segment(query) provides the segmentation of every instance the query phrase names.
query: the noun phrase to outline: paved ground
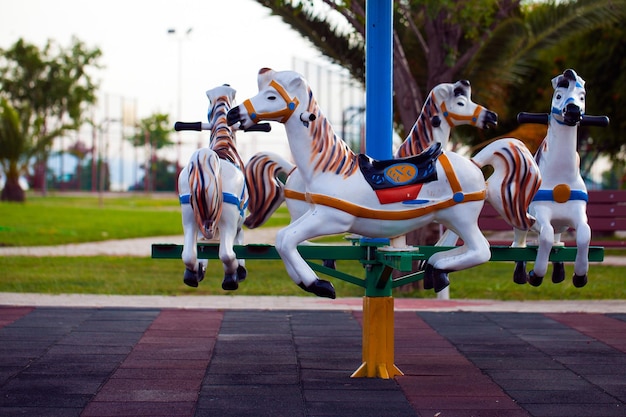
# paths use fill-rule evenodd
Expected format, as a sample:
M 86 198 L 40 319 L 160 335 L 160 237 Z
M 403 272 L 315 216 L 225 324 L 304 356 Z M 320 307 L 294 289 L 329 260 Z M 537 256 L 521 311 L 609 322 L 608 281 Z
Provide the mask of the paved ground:
M 388 380 L 349 377 L 361 364 L 362 332 L 362 299 L 349 298 L 330 300 L 313 297 L 142 297 L 0 293 L 0 416 L 172 416 L 399 417 L 408 416 L 431 417 L 595 417 L 626 416 L 626 301 L 591 301 L 499 302 L 487 300 L 395 300 L 395 363 L 405 375 Z M 149 256 L 150 243 L 180 243 L 180 236 L 129 242 L 75 245 L 52 249 L 47 255 L 84 255 L 100 251 L 143 251 L 136 256 Z M 248 236 L 256 243 L 271 243 L 272 236 Z M 2 247 L 0 255 L 36 253 L 11 253 Z
M 252 416 L 420 417 L 626 416 L 626 312 L 612 314 L 486 311 L 462 311 L 473 303 L 447 300 L 448 311 L 438 311 L 436 306 L 420 303 L 395 312 L 395 363 L 405 374 L 390 380 L 349 378 L 361 363 L 361 313 L 360 309 L 261 309 L 249 302 L 248 308 L 213 308 L 208 297 L 206 308 L 116 307 L 36 306 L 12 306 L 4 300 L 0 308 L 0 416 Z

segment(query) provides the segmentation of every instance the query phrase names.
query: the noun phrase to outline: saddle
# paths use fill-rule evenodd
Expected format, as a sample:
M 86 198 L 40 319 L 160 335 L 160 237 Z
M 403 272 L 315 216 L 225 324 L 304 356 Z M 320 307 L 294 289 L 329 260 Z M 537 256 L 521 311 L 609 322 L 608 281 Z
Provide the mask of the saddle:
M 395 159 L 385 160 L 375 160 L 363 154 L 358 155 L 359 167 L 364 177 L 376 193 L 381 204 L 387 204 L 416 199 L 423 184 L 437 180 L 436 161 L 442 152 L 440 143 L 435 143 L 418 155 Z

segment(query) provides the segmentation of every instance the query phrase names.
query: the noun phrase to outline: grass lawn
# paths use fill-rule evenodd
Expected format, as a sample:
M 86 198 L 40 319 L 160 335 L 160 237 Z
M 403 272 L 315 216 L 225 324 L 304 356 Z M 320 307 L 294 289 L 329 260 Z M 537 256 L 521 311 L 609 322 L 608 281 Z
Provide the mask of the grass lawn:
M 223 294 L 312 296 L 295 285 L 288 276 L 281 261 L 247 260 L 248 278 L 235 293 L 221 290 L 222 266 L 217 260 L 210 261 L 207 276 L 197 289 L 185 286 L 182 281 L 184 267 L 180 260 L 170 260 L 128 257 L 56 257 L 44 258 L 9 256 L 0 258 L 0 292 L 74 293 L 136 295 L 202 295 Z M 26 204 L 0 203 L 0 246 L 19 246 L 72 243 L 113 239 L 182 234 L 177 196 L 106 196 L 101 205 L 97 196 L 74 196 L 54 195 L 43 197 L 28 194 Z M 548 275 L 541 287 L 514 284 L 512 280 L 513 262 L 492 262 L 450 275 L 451 283 L 450 292 L 451 298 L 512 300 L 587 299 L 626 299 L 626 268 L 591 263 L 588 284 L 580 290 L 571 284 L 572 265 L 566 265 L 566 281 L 560 284 L 552 284 Z M 364 296 L 364 289 L 330 277 L 335 285 L 338 297 Z M 434 292 L 405 288 L 395 289 L 394 297 L 435 298 Z M 365 276 L 361 264 L 354 261 L 340 261 L 338 269 L 358 277 Z M 266 228 L 288 224 L 289 217 L 284 206 L 268 222 Z M 323 239 L 323 241 L 337 241 L 337 237 Z M 620 250 L 608 253 L 624 254 Z

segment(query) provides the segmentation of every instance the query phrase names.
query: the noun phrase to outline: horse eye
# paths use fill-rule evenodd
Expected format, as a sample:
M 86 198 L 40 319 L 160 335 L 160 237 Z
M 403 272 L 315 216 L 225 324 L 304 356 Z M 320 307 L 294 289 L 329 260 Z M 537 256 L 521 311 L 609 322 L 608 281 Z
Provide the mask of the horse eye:
M 465 104 L 462 102 L 457 102 L 457 105 L 461 107 L 463 107 Z
M 557 94 L 556 97 L 556 99 L 561 99 L 562 98 L 561 94 Z
M 276 100 L 276 96 L 270 96 L 269 95 L 268 100 L 273 100 L 271 101 Z

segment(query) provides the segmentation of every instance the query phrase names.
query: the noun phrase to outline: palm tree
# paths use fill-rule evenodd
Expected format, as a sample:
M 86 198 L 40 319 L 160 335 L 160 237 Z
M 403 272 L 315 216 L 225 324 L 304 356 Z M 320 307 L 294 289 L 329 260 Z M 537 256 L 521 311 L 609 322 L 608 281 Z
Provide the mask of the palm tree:
M 550 47 L 561 44 L 601 26 L 624 19 L 626 8 L 626 0 L 591 0 L 528 2 L 517 0 L 470 0 L 454 2 L 441 2 L 437 0 L 394 1 L 394 78 L 395 116 L 399 133 L 403 135 L 412 125 L 423 104 L 424 96 L 437 84 L 464 78 L 471 80 L 476 100 L 500 112 L 511 104 L 506 101 L 509 90 L 523 87 L 528 81 L 528 76 L 541 68 L 540 54 Z M 300 0 L 257 0 L 310 41 L 326 56 L 336 63 L 348 69 L 356 79 L 364 82 L 365 0 L 342 2 L 327 0 L 304 1 Z M 515 103 L 516 110 L 502 112 L 507 115 L 519 112 L 519 103 Z
M 25 153 L 24 151 L 27 146 L 27 129 L 26 124 L 29 118 L 21 118 L 18 113 L 5 98 L 0 97 L 0 161 L 6 180 L 5 185 L 0 195 L 0 200 L 21 202 L 25 201 L 25 194 L 19 183 L 20 175 L 24 174 L 26 170 L 28 162 L 24 157 Z

